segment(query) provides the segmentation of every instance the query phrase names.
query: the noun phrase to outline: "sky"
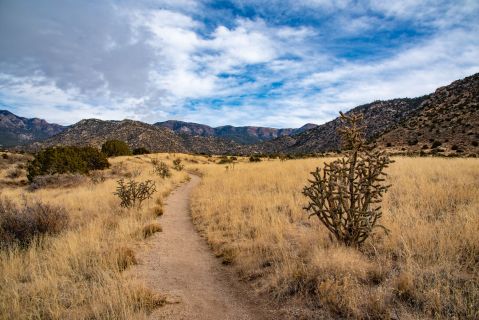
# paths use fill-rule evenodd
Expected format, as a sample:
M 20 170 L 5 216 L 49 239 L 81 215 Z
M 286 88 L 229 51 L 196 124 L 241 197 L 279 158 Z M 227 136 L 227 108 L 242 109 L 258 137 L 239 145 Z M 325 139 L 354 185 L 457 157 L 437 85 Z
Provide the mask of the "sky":
M 58 124 L 72 124 L 85 118 L 97 118 L 107 120 L 133 119 L 151 123 L 173 119 L 214 125 L 249 125 L 279 127 L 299 127 L 307 123 L 321 124 L 358 105 L 378 100 L 421 96 L 453 81 L 479 72 L 479 0 L 436 1 L 330 0 L 238 0 L 228 1 L 184 0 L 75 0 L 0 0 L 0 107 L 26 117 L 39 117 Z

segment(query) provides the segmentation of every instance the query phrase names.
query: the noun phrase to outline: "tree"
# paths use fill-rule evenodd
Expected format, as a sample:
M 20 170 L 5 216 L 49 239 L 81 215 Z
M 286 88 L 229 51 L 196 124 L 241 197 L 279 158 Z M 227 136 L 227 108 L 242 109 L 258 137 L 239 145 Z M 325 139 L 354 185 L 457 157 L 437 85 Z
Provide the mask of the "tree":
M 101 151 L 110 157 L 131 155 L 132 153 L 128 145 L 124 141 L 116 140 L 107 140 L 102 146 Z
M 340 117 L 343 127 L 339 129 L 343 142 L 344 148 L 348 150 L 346 156 L 330 163 L 325 163 L 323 170 L 318 168 L 312 173 L 313 179 L 309 180 L 310 184 L 304 188 L 303 194 L 309 198 L 309 202 L 305 209 L 311 212 L 310 216 L 316 215 L 323 224 L 338 240 L 349 246 L 358 246 L 366 240 L 374 228 L 380 227 L 387 231 L 386 227 L 376 224 L 382 215 L 380 204 L 384 193 L 388 190 L 389 186 L 383 184 L 385 174 L 384 170 L 392 162 L 384 151 L 369 152 L 364 149 L 365 140 L 363 133 L 364 127 L 358 125 L 363 115 L 355 114 L 347 116 L 340 112 Z

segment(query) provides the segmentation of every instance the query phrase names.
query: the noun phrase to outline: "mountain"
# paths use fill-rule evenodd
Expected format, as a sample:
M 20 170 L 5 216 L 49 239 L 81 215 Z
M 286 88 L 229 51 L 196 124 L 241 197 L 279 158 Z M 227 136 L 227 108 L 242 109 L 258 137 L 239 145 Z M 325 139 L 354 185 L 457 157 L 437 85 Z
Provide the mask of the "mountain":
M 259 146 L 261 152 L 268 153 L 315 153 L 340 150 L 340 138 L 337 131 L 341 123 L 339 117 L 335 119 L 317 127 L 289 137 L 283 137 L 264 143 Z M 360 113 L 364 114 L 365 134 L 368 140 L 380 135 L 413 113 L 428 96 L 411 99 L 407 98 L 384 101 L 377 101 L 356 107 L 345 113 L 348 114 L 353 113 Z
M 92 146 L 99 147 L 106 141 L 112 139 L 117 139 L 127 142 L 131 148 L 145 147 L 151 151 L 158 152 L 183 152 L 217 154 L 232 153 L 239 149 L 239 145 L 233 142 L 213 137 L 203 137 L 180 134 L 175 133 L 169 129 L 148 124 L 138 121 L 129 120 L 115 121 L 106 121 L 95 119 L 85 119 L 71 126 L 62 132 L 48 139 L 42 143 L 34 145 L 34 149 L 47 146 L 63 145 Z
M 169 121 L 155 123 L 156 126 L 168 128 L 177 133 L 187 134 L 195 136 L 212 137 L 217 137 L 235 141 L 236 142 L 242 144 L 253 144 L 273 139 L 278 137 L 294 135 L 318 126 L 314 124 L 307 124 L 300 128 L 294 129 L 280 129 L 264 127 L 247 126 L 239 127 L 229 126 L 211 127 L 206 125 L 194 123 L 172 120 L 167 120 Z
M 395 152 L 420 152 L 428 154 L 479 154 L 479 73 L 454 82 L 447 86 L 439 88 L 425 100 L 415 112 L 382 135 L 375 141 L 377 145 Z
M 457 153 L 471 152 L 478 153 L 479 133 L 479 73 L 464 79 L 456 81 L 447 86 L 441 87 L 431 94 L 412 99 L 408 98 L 374 102 L 353 108 L 347 114 L 354 112 L 363 113 L 367 140 L 373 145 L 385 148 L 392 152 L 418 153 L 422 150 L 428 150 L 432 153 L 448 152 Z M 259 144 L 256 149 L 262 153 L 314 153 L 340 150 L 340 141 L 337 131 L 341 120 L 336 119 L 314 128 L 292 136 L 282 137 Z
M 0 147 L 9 147 L 28 144 L 37 141 L 41 141 L 62 131 L 66 128 L 65 127 L 57 124 L 51 124 L 42 119 L 32 118 L 31 119 L 20 117 L 6 110 L 0 110 Z

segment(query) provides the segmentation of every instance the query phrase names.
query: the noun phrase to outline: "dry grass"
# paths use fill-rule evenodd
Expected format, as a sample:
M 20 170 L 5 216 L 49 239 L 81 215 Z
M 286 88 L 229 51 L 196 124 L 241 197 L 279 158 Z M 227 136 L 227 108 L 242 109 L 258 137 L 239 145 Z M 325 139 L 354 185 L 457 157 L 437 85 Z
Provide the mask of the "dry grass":
M 151 174 L 150 155 L 138 157 L 121 157 L 109 160 L 114 164 L 112 169 L 106 171 L 102 178 L 75 186 L 60 188 L 46 188 L 30 192 L 27 186 L 15 185 L 2 189 L 2 196 L 12 199 L 19 205 L 26 199 L 29 203 L 40 202 L 53 205 L 61 205 L 68 214 L 69 228 L 60 234 L 36 239 L 25 249 L 18 246 L 0 251 L 0 319 L 145 319 L 151 309 L 164 304 L 164 299 L 156 293 L 146 290 L 142 285 L 132 282 L 131 278 L 122 271 L 136 262 L 134 251 L 135 245 L 140 240 L 136 233 L 155 218 L 152 210 L 155 205 L 153 200 L 146 201 L 143 210 L 128 210 L 120 208 L 118 198 L 113 194 L 118 176 L 132 176 L 141 181 L 155 179 L 158 191 L 155 196 L 165 195 L 188 176 L 185 172 L 173 172 L 172 177 L 168 179 L 158 179 Z M 1 169 L 0 178 L 4 176 L 15 163 Z M 167 155 L 153 155 L 164 159 Z
M 279 301 L 300 300 L 303 306 L 315 310 L 327 310 L 331 316 L 361 319 L 380 319 L 392 317 L 403 319 L 479 319 L 479 160 L 473 159 L 398 158 L 388 171 L 390 175 L 388 179 L 393 186 L 385 197 L 382 223 L 392 231 L 388 237 L 380 229 L 358 250 L 337 244 L 316 218 L 309 219 L 302 209 L 306 200 L 301 191 L 314 167 L 322 164 L 322 159 L 295 160 L 286 162 L 272 161 L 250 164 L 238 163 L 232 171 L 218 165 L 198 166 L 203 174 L 202 183 L 194 193 L 192 215 L 197 225 L 205 234 L 215 253 L 227 263 L 232 263 L 245 279 L 250 279 L 257 289 L 270 295 Z
M 141 230 L 141 234 L 144 239 L 148 238 L 149 237 L 158 232 L 162 232 L 163 230 L 161 226 L 158 222 L 153 222 L 144 226 Z

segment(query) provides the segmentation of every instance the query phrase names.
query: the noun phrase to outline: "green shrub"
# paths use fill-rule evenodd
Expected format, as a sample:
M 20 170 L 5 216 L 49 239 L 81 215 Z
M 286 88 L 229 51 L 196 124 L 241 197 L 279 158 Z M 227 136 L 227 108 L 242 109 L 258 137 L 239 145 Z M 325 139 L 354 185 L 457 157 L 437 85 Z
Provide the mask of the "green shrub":
M 68 173 L 78 173 L 85 174 L 92 170 L 101 170 L 109 167 L 108 161 L 105 155 L 94 148 L 90 147 L 78 147 L 69 146 L 65 147 L 51 147 L 43 150 L 37 153 L 32 161 L 30 161 L 27 169 L 28 173 L 27 176 L 30 182 L 37 176 L 42 175 L 48 175 Z
M 255 155 L 256 156 L 250 156 L 249 161 L 252 162 L 260 162 L 261 160 L 261 158 L 260 157 Z
M 107 140 L 102 146 L 101 151 L 110 157 L 121 156 L 127 156 L 132 154 L 132 153 L 129 147 L 124 141 L 116 140 Z
M 132 155 L 138 155 L 149 154 L 151 153 L 150 150 L 147 149 L 143 147 L 139 147 L 141 148 L 135 148 L 132 153 L 134 154 Z

